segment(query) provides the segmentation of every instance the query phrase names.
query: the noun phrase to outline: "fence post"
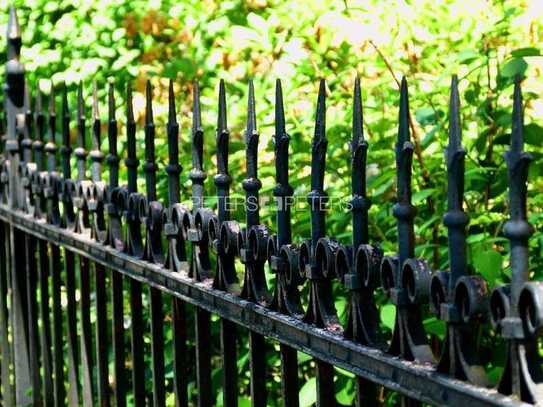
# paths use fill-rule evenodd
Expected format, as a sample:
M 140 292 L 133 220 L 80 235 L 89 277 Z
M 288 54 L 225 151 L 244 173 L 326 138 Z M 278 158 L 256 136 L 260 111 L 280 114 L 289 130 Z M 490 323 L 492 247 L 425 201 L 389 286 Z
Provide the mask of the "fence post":
M 6 103 L 7 127 L 5 151 L 10 164 L 9 187 L 9 199 L 8 206 L 13 209 L 18 209 L 21 203 L 21 191 L 18 174 L 19 166 L 19 136 L 24 131 L 25 123 L 24 100 L 24 68 L 20 60 L 21 34 L 15 8 L 11 6 L 7 31 L 7 47 L 8 59 L 6 67 Z M 15 400 L 17 405 L 26 405 L 32 400 L 28 393 L 32 385 L 29 367 L 28 350 L 28 340 L 25 320 L 26 316 L 26 310 L 24 274 L 20 272 L 24 269 L 24 239 L 19 238 L 20 231 L 18 233 L 12 224 L 9 229 L 11 254 L 12 302 L 13 353 L 14 357 L 15 379 Z

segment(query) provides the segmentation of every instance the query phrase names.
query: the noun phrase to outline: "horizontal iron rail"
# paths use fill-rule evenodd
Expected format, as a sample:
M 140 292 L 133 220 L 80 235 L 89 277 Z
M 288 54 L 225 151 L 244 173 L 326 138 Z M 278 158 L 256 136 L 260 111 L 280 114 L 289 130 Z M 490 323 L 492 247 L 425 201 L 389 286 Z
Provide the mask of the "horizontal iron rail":
M 0 204 L 0 219 L 22 231 L 38 238 L 63 247 L 73 252 L 178 298 L 267 337 L 271 338 L 328 363 L 413 398 L 433 404 L 467 405 L 529 406 L 513 398 L 501 395 L 494 389 L 487 389 L 472 385 L 436 372 L 433 365 L 405 361 L 376 349 L 357 344 L 337 335 L 230 294 L 211 288 L 208 284 L 197 282 L 179 273 L 174 273 L 162 267 L 133 257 L 108 246 L 104 246 L 84 235 L 51 225 Z

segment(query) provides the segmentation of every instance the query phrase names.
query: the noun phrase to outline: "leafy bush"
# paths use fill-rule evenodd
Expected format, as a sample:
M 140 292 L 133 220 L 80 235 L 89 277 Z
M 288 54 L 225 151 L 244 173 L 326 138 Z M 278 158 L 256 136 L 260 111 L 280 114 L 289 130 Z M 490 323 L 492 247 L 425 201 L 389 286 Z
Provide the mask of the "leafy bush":
M 278 0 L 184 1 L 67 1 L 28 0 L 16 2 L 23 31 L 23 55 L 30 83 L 48 93 L 48 83 L 40 80 L 52 80 L 56 86 L 65 81 L 72 90 L 81 79 L 89 95 L 91 79 L 97 79 L 103 101 L 107 77 L 114 77 L 120 118 L 124 117 L 124 88 L 127 81 L 134 81 L 136 92 L 135 105 L 142 141 L 143 95 L 145 80 L 150 78 L 155 90 L 155 112 L 158 123 L 157 152 L 163 169 L 167 155 L 165 123 L 167 78 L 175 79 L 181 134 L 181 160 L 185 169 L 190 168 L 191 81 L 198 80 L 203 93 L 205 133 L 205 165 L 209 175 L 215 172 L 214 124 L 216 120 L 216 91 L 219 78 L 227 81 L 229 118 L 231 133 L 231 170 L 234 194 L 242 194 L 241 184 L 245 169 L 243 136 L 248 78 L 255 78 L 260 139 L 259 175 L 263 182 L 262 194 L 270 194 L 274 184 L 273 127 L 273 91 L 275 78 L 283 79 L 288 128 L 291 138 L 291 182 L 299 196 L 309 192 L 310 150 L 318 78 L 327 79 L 327 116 L 329 145 L 327 162 L 326 189 L 331 196 L 345 197 L 350 194 L 349 145 L 352 108 L 351 97 L 355 76 L 360 76 L 363 87 L 365 134 L 370 143 L 368 177 L 369 194 L 374 202 L 370 215 L 370 236 L 388 251 L 395 250 L 397 236 L 391 210 L 395 195 L 393 146 L 397 129 L 398 82 L 402 74 L 409 77 L 413 137 L 417 151 L 414 163 L 414 203 L 418 209 L 416 221 L 417 255 L 430 258 L 436 270 L 448 267 L 446 230 L 440 220 L 446 208 L 446 180 L 443 153 L 447 140 L 447 110 L 450 76 L 456 72 L 460 79 L 464 143 L 466 147 L 465 208 L 470 216 L 468 253 L 474 272 L 483 275 L 492 286 L 510 280 L 506 241 L 500 229 L 507 218 L 507 178 L 503 157 L 511 128 L 512 77 L 522 74 L 526 109 L 526 142 L 537 160 L 530 172 L 529 201 L 530 220 L 538 230 L 530 242 L 533 278 L 543 278 L 543 220 L 543 169 L 539 160 L 543 152 L 543 102 L 537 98 L 543 93 L 542 60 L 538 45 L 543 34 L 543 12 L 537 1 L 444 1 L 419 0 L 390 2 L 372 1 L 283 2 Z M 351 231 L 348 213 L 335 210 L 327 214 L 328 234 L 348 242 Z M 304 383 L 301 393 L 303 406 L 310 403 L 315 383 L 307 358 L 300 358 Z M 293 214 L 294 236 L 307 237 L 310 232 L 309 211 L 297 211 Z M 353 396 L 353 383 L 339 372 L 337 400 L 349 405 Z M 277 352 L 269 352 L 275 378 L 269 383 L 271 394 L 279 392 Z M 428 332 L 438 337 L 443 335 L 443 325 L 429 316 L 425 323 Z M 391 327 L 394 307 L 382 306 L 383 326 Z M 488 371 L 494 378 L 499 374 L 501 360 L 488 359 Z M 159 193 L 165 198 L 167 186 L 165 172 L 159 174 Z M 271 225 L 274 215 L 272 206 L 262 210 L 263 221 Z M 185 170 L 182 176 L 184 199 L 189 199 L 190 187 Z M 485 335 L 483 346 L 500 346 L 493 335 Z M 239 365 L 242 372 L 248 362 L 243 348 Z M 338 290 L 338 310 L 343 310 L 343 294 Z M 213 195 L 214 188 L 209 178 L 206 190 Z M 6 13 L 0 16 L 1 25 L 5 25 Z

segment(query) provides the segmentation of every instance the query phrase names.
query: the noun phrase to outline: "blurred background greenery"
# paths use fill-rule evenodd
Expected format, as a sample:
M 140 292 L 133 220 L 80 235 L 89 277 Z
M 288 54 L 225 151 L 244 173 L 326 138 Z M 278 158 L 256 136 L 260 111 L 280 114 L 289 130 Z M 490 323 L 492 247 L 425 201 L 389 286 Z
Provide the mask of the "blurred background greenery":
M 233 194 L 242 195 L 241 181 L 245 172 L 243 130 L 246 117 L 247 79 L 255 79 L 259 131 L 259 175 L 263 182 L 262 194 L 270 195 L 274 184 L 273 125 L 274 79 L 283 80 L 288 131 L 291 136 L 291 182 L 299 196 L 309 192 L 310 152 L 318 79 L 327 79 L 327 135 L 329 140 L 325 189 L 331 196 L 348 197 L 350 181 L 350 140 L 353 84 L 357 74 L 362 79 L 365 131 L 369 144 L 368 191 L 372 199 L 370 237 L 388 252 L 396 248 L 395 220 L 391 213 L 395 194 L 394 145 L 397 128 L 398 82 L 402 75 L 408 76 L 414 141 L 417 149 L 414 165 L 414 203 L 418 209 L 416 221 L 417 255 L 428 258 L 436 270 L 448 267 L 446 230 L 440 221 L 446 208 L 446 180 L 443 154 L 447 139 L 447 106 L 451 74 L 459 74 L 464 142 L 467 150 L 465 208 L 470 215 L 468 255 L 474 272 L 485 276 L 491 287 L 510 280 L 507 246 L 500 229 L 507 217 L 506 172 L 503 157 L 511 127 L 512 77 L 521 74 L 526 105 L 526 141 L 536 160 L 530 171 L 529 214 L 537 232 L 530 242 L 533 279 L 543 278 L 543 193 L 543 169 L 540 158 L 543 152 L 543 82 L 541 78 L 543 63 L 539 46 L 543 36 L 543 8 L 538 0 L 440 0 L 381 1 L 375 0 L 318 1 L 236 0 L 147 1 L 123 0 L 67 1 L 15 0 L 23 32 L 23 59 L 32 89 L 50 93 L 50 80 L 56 87 L 65 81 L 72 91 L 83 80 L 90 109 L 90 84 L 95 78 L 100 88 L 102 115 L 105 119 L 106 80 L 113 77 L 117 93 L 118 118 L 121 123 L 120 143 L 124 144 L 124 88 L 132 80 L 136 90 L 134 103 L 139 125 L 138 138 L 143 141 L 144 83 L 149 78 L 154 86 L 154 107 L 157 120 L 157 150 L 162 170 L 166 160 L 166 99 L 168 78 L 174 79 L 181 131 L 181 161 L 185 169 L 190 168 L 191 81 L 200 81 L 205 132 L 205 166 L 209 176 L 215 173 L 216 92 L 219 78 L 227 82 L 228 121 L 231 130 L 230 171 L 234 177 Z M 328 234 L 348 243 L 350 234 L 350 215 L 336 208 L 327 214 Z M 314 381 L 308 357 L 301 357 L 302 405 L 314 402 Z M 343 405 L 352 403 L 353 385 L 347 374 L 337 372 L 337 398 Z M 271 378 L 268 383 L 271 403 L 279 400 L 278 353 L 270 351 Z M 299 240 L 310 235 L 309 211 L 293 213 L 294 235 Z M 424 324 L 437 350 L 444 332 L 441 324 L 429 315 Z M 496 380 L 503 364 L 503 348 L 485 360 L 489 374 Z M 482 346 L 497 348 L 503 345 L 486 325 Z M 393 325 L 393 306 L 381 306 L 384 329 Z M 263 222 L 273 225 L 273 205 L 262 208 Z M 240 371 L 247 371 L 247 347 L 241 343 Z M 160 196 L 166 197 L 166 172 L 158 173 Z M 191 197 L 186 170 L 182 175 L 184 201 Z M 343 314 L 345 293 L 337 286 L 337 309 Z M 7 12 L 0 14 L 0 32 L 5 32 Z M 75 117 L 75 92 L 71 93 L 72 116 Z M 5 41 L 0 41 L 0 54 L 5 60 Z M 208 177 L 207 192 L 213 194 L 214 186 Z M 138 155 L 143 156 L 143 143 L 138 143 Z M 7 10 L 7 1 L 1 0 L 2 10 Z M 215 379 L 219 383 L 219 363 Z

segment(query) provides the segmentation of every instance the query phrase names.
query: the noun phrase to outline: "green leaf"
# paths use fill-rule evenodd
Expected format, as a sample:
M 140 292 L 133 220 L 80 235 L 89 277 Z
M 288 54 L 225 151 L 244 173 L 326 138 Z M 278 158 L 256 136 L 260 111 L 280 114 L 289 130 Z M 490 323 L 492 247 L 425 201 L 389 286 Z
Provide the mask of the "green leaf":
M 300 402 L 300 407 L 307 407 L 311 406 L 316 403 L 316 380 L 313 376 L 303 385 L 301 389 L 299 394 Z
M 541 53 L 539 49 L 530 47 L 526 47 L 528 48 L 522 48 L 514 50 L 511 53 L 512 56 L 516 58 L 527 57 L 537 56 L 541 56 Z
M 538 146 L 542 145 L 543 139 L 543 127 L 540 126 L 534 123 L 529 124 L 524 126 L 524 139 L 526 143 L 531 145 Z
M 434 317 L 431 317 L 424 320 L 424 327 L 426 332 L 430 334 L 432 334 L 438 337 L 442 340 L 444 339 L 446 331 L 446 326 L 444 322 Z
M 415 205 L 427 199 L 427 198 L 435 193 L 435 189 L 431 188 L 432 189 L 425 189 L 415 192 L 412 197 L 412 203 Z
M 391 330 L 394 328 L 396 312 L 396 308 L 394 305 L 390 304 L 386 304 L 381 307 L 381 309 L 380 314 L 382 323 L 388 328 Z
M 517 75 L 523 75 L 527 69 L 528 65 L 523 58 L 513 58 L 506 63 L 500 70 L 500 75 L 506 78 L 511 78 Z
M 502 255 L 494 250 L 473 250 L 473 265 L 476 271 L 484 277 L 488 283 L 492 286 L 500 275 L 502 268 Z
M 475 50 L 471 49 L 465 49 L 458 54 L 458 59 L 460 64 L 469 64 L 475 60 L 479 57 L 479 53 Z
M 436 122 L 436 117 L 435 113 L 433 109 L 429 107 L 424 107 L 416 110 L 415 115 L 417 122 L 421 124 L 423 126 L 430 124 L 432 124 Z

